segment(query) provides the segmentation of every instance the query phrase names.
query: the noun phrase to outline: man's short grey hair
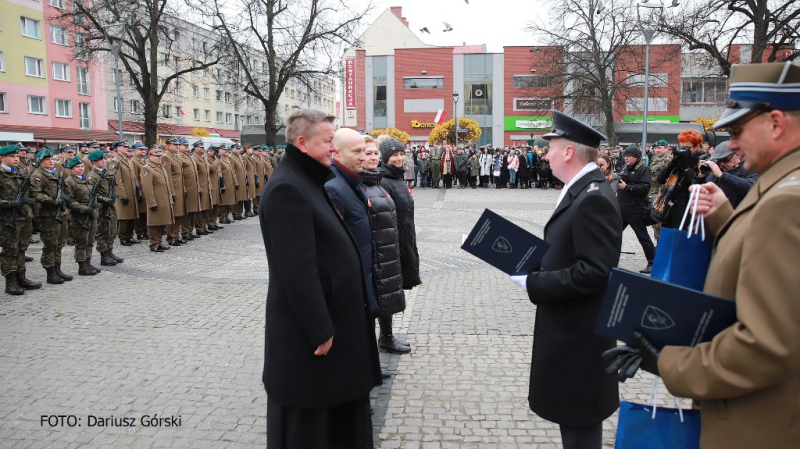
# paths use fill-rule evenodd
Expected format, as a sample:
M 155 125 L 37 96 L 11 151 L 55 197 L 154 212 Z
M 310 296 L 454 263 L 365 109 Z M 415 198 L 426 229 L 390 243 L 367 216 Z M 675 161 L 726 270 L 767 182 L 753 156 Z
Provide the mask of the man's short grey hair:
M 595 162 L 598 156 L 599 151 L 598 148 L 570 141 L 571 145 L 575 148 L 576 154 L 580 160 L 586 164 L 590 162 Z
M 294 112 L 287 118 L 286 131 L 286 139 L 288 143 L 296 144 L 298 138 L 302 135 L 308 137 L 312 137 L 308 134 L 320 123 L 326 121 L 333 123 L 336 117 L 318 110 L 305 109 L 299 109 Z

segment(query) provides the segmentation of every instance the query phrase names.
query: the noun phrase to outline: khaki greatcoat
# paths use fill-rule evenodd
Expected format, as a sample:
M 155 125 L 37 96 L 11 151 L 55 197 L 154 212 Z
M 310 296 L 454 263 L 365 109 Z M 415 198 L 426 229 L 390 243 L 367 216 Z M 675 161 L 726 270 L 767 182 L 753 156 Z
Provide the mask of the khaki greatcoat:
M 200 211 L 200 202 L 198 176 L 196 165 L 194 161 L 188 154 L 181 153 L 177 156 L 181 163 L 185 196 L 184 194 L 186 213 L 194 213 Z
M 251 156 L 243 152 L 242 158 L 245 168 L 246 177 L 247 197 L 249 199 L 255 198 L 256 194 L 255 181 L 255 166 Z
M 227 158 L 230 161 L 236 182 L 237 189 L 235 189 L 235 196 L 236 202 L 248 200 L 246 184 L 246 170 L 241 155 L 232 154 Z
M 149 161 L 143 166 L 141 174 L 142 184 L 142 190 L 148 210 L 147 221 L 147 226 L 157 226 L 166 225 L 174 223 L 175 218 L 172 205 L 172 190 L 170 186 L 171 182 L 164 167 Z M 158 206 L 155 211 L 148 209 L 153 206 Z
M 120 196 L 115 201 L 115 207 L 118 220 L 131 220 L 139 218 L 139 214 L 138 205 L 136 199 L 136 187 L 138 184 L 138 179 L 137 168 L 132 160 L 121 156 L 118 160 L 116 174 L 116 185 L 115 192 Z M 128 203 L 123 205 L 122 199 L 127 199 Z
M 220 191 L 220 205 L 229 206 L 236 204 L 235 184 L 237 184 L 233 170 L 230 156 L 226 156 L 218 159 L 216 163 L 220 177 L 225 181 L 221 184 L 225 186 L 224 191 Z
M 797 448 L 800 443 L 800 302 L 800 278 L 797 274 L 797 256 L 800 252 L 800 146 L 779 160 L 763 174 L 735 210 L 727 203 L 711 214 L 705 216 L 707 226 L 716 232 L 714 251 L 706 279 L 704 292 L 735 301 L 738 321 L 715 336 L 713 340 L 693 347 L 666 346 L 658 360 L 658 368 L 665 384 L 671 393 L 677 396 L 698 399 L 701 410 L 701 448 L 759 448 L 782 449 Z
M 198 189 L 200 197 L 200 210 L 204 211 L 212 209 L 212 195 L 210 186 L 211 186 L 209 174 L 209 165 L 204 155 L 199 155 L 198 153 L 194 153 L 191 157 L 194 162 L 197 169 Z
M 184 196 L 185 189 L 183 180 L 182 165 L 180 160 L 177 154 L 168 150 L 165 151 L 161 161 L 165 171 L 171 179 L 172 190 L 176 200 L 173 204 L 173 211 L 175 218 L 186 215 Z
M 221 172 L 220 174 L 219 158 L 206 155 L 204 157 L 208 167 L 209 188 L 211 192 L 211 198 L 212 206 L 216 206 L 221 204 L 220 183 Z

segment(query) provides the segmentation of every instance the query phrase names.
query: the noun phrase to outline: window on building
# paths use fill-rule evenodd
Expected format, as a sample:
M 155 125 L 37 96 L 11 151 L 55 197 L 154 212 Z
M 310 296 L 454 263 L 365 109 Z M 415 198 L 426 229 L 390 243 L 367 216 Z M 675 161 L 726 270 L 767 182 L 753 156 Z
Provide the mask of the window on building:
M 40 22 L 37 20 L 22 16 L 20 17 L 21 27 L 21 32 L 22 36 L 24 36 L 37 39 L 41 39 L 40 26 Z
M 205 88 L 204 87 L 203 92 L 204 99 L 209 99 L 210 97 L 210 90 L 209 88 Z
M 193 110 L 193 116 L 194 120 L 199 121 L 200 119 L 200 110 L 196 108 L 194 109 Z
M 59 45 L 68 46 L 68 32 L 66 28 L 58 26 L 50 25 L 51 42 Z
M 226 113 L 225 116 L 225 122 L 226 124 L 230 124 L 233 123 L 233 118 L 232 113 Z
M 228 92 L 225 92 L 224 98 L 226 103 L 231 103 L 232 101 L 232 94 Z
M 130 76 L 129 79 L 129 86 L 134 87 L 135 87 L 136 83 L 135 82 L 135 78 L 134 76 Z
M 659 88 L 668 87 L 669 73 L 650 73 L 649 76 L 649 84 L 648 82 L 650 88 Z M 630 85 L 641 86 L 642 88 L 645 84 L 645 74 L 632 74 L 628 76 L 627 84 Z
M 210 122 L 211 120 L 210 110 L 204 110 L 204 119 L 206 122 Z
M 37 58 L 27 57 L 27 55 L 24 59 L 25 63 L 25 73 L 27 76 L 38 77 L 43 77 L 42 60 Z
M 197 50 L 199 49 L 199 45 L 198 41 L 194 38 L 191 39 L 191 44 L 192 50 Z
M 80 25 L 85 25 L 85 16 L 80 12 L 81 8 L 84 4 L 83 0 L 73 0 L 73 9 L 72 7 L 73 15 L 73 23 Z
M 192 85 L 192 94 L 195 98 L 199 97 L 199 86 L 195 85 Z
M 179 69 L 180 63 L 179 65 L 179 60 L 178 56 L 173 56 L 173 61 L 174 67 L 176 71 Z
M 60 9 L 65 9 L 66 5 L 66 0 L 49 0 L 48 4 L 53 7 L 59 8 Z
M 387 98 L 386 91 L 387 89 L 385 77 L 376 77 L 374 87 L 374 116 L 379 117 L 387 117 Z M 381 83 L 378 78 L 382 79 Z
M 70 73 L 68 64 L 57 62 L 53 62 L 52 66 L 53 74 L 52 76 L 54 80 L 65 81 L 70 81 Z
M 544 88 L 553 87 L 554 85 L 553 77 L 549 75 L 513 75 L 513 88 Z
M 89 72 L 88 68 L 84 67 L 76 67 L 76 78 L 77 84 L 78 94 L 85 95 L 90 95 L 90 83 Z
M 115 112 L 119 112 L 118 108 L 120 105 L 117 97 L 114 97 L 113 100 L 113 111 Z M 124 109 L 123 107 L 123 111 L 124 113 Z
M 693 103 L 702 103 L 721 104 L 725 103 L 728 97 L 727 90 L 727 77 L 686 77 L 682 78 L 681 102 L 690 104 Z
M 404 78 L 403 83 L 405 89 L 440 89 L 444 88 L 444 77 L 416 77 L 414 78 Z
M 71 101 L 67 100 L 55 99 L 55 113 L 56 117 L 67 118 L 72 118 L 71 105 Z
M 112 82 L 116 84 L 118 81 L 121 85 L 122 84 L 124 78 L 122 73 L 121 70 L 112 70 Z
M 222 122 L 223 124 L 223 112 L 216 112 L 216 122 L 221 124 Z
M 256 115 L 255 117 L 254 115 L 254 124 L 258 124 L 260 123 L 259 118 L 260 117 Z
M 668 103 L 667 98 L 649 97 L 648 100 L 648 111 L 653 112 L 666 112 L 668 109 Z M 643 111 L 644 102 L 644 98 L 629 98 L 626 103 L 627 111 Z
M 4 52 L 2 51 L 0 51 L 0 72 L 4 72 L 6 71 L 5 67 L 4 56 Z
M 171 105 L 166 104 L 162 104 L 161 106 L 161 110 L 162 114 L 161 114 L 164 118 L 168 118 L 170 117 Z
M 208 50 L 208 43 L 205 41 L 203 41 L 202 44 L 203 52 L 207 52 Z
M 0 92 L 0 113 L 8 113 L 8 111 L 7 94 L 4 92 Z
M 216 90 L 216 101 L 221 102 L 223 98 L 223 92 L 220 90 Z
M 46 114 L 46 101 L 45 97 L 38 96 L 34 96 L 28 95 L 28 112 L 32 114 Z
M 91 129 L 91 105 L 88 103 L 79 103 L 79 125 L 81 129 Z
M 80 60 L 88 60 L 88 49 L 86 35 L 87 34 L 75 32 L 75 57 Z
M 139 112 L 139 101 L 137 100 L 130 100 L 130 113 L 134 114 L 138 114 Z

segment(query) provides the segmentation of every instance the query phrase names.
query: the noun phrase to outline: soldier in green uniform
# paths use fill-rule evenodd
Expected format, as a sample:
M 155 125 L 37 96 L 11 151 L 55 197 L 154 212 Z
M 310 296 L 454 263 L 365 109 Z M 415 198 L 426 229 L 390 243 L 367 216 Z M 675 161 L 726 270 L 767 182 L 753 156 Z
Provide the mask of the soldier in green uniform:
M 117 235 L 117 220 L 114 202 L 120 195 L 111 192 L 112 184 L 116 173 L 106 168 L 107 161 L 104 157 L 104 152 L 100 150 L 94 150 L 88 156 L 93 168 L 86 177 L 91 184 L 100 183 L 96 200 L 103 205 L 97 213 L 97 222 L 96 247 L 101 256 L 101 265 L 111 266 L 121 263 L 125 260 L 113 255 L 113 245 Z
M 441 178 L 441 160 L 443 153 L 443 148 L 439 145 L 434 145 L 431 149 L 430 155 L 431 175 L 431 187 L 435 188 L 439 188 L 439 182 Z
M 97 275 L 101 270 L 91 265 L 92 250 L 97 229 L 96 213 L 102 207 L 102 203 L 94 201 L 90 204 L 91 195 L 94 185 L 88 181 L 84 173 L 85 168 L 81 157 L 76 155 L 68 164 L 70 175 L 65 182 L 65 190 L 69 198 L 67 204 L 71 211 L 70 227 L 75 243 L 75 259 L 79 266 L 78 275 Z
M 669 165 L 672 160 L 672 152 L 666 140 L 660 140 L 653 143 L 655 155 L 652 159 L 650 165 L 652 173 L 651 187 L 649 195 L 653 201 L 656 198 L 663 184 L 657 182 L 659 174 Z M 656 242 L 658 241 L 660 235 L 661 223 L 656 223 L 652 225 Z
M 56 284 L 61 284 L 65 281 L 70 281 L 74 278 L 61 272 L 61 260 L 62 250 L 67 241 L 67 235 L 68 219 L 65 213 L 66 206 L 63 189 L 59 197 L 59 190 L 60 176 L 68 176 L 69 172 L 58 175 L 51 150 L 44 149 L 37 152 L 36 159 L 40 164 L 31 180 L 32 195 L 39 206 L 38 216 L 41 239 L 43 246 L 41 258 L 41 262 L 47 273 L 47 283 Z
M 30 242 L 32 231 L 32 221 L 33 211 L 31 206 L 35 204 L 35 200 L 26 194 L 20 200 L 16 199 L 17 193 L 27 178 L 18 166 L 19 162 L 18 154 L 20 149 L 19 145 L 11 145 L 0 148 L 0 157 L 2 161 L 0 168 L 0 226 L 0 245 L 3 249 L 0 253 L 0 271 L 6 280 L 5 292 L 14 295 L 24 295 L 24 290 L 41 288 L 41 283 L 33 282 L 26 278 L 25 253 Z

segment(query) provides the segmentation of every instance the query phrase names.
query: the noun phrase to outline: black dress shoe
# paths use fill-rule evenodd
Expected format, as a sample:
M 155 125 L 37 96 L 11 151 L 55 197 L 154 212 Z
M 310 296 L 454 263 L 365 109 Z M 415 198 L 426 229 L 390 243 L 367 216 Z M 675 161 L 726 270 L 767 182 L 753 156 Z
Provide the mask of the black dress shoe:
M 34 260 L 34 258 L 26 255 L 25 257 L 25 261 L 28 262 L 33 262 Z
M 158 246 L 154 248 L 149 249 L 152 251 L 150 252 L 162 252 L 165 250 L 160 246 Z
M 188 236 L 186 237 L 190 237 L 194 239 L 198 239 L 201 238 L 201 235 L 197 234 L 191 234 Z
M 214 230 L 219 230 L 224 229 L 224 226 L 218 225 L 217 224 L 214 228 Z
M 123 240 L 119 243 L 124 246 L 130 246 L 134 243 L 130 240 Z M 140 242 L 135 242 L 138 243 Z
M 159 248 L 163 251 L 169 250 L 172 249 L 168 246 L 159 245 L 158 248 Z
M 188 242 L 188 240 L 186 239 L 181 239 L 178 241 L 182 244 L 187 244 Z
M 411 349 L 410 346 L 403 342 L 398 341 L 395 337 L 390 335 L 391 336 L 381 336 L 379 340 L 379 347 L 391 353 L 404 354 L 410 352 Z
M 176 240 L 167 243 L 171 246 L 181 246 L 181 242 Z
M 194 240 L 195 237 L 191 234 L 189 234 L 182 238 L 182 240 L 188 240 L 186 241 L 193 240 Z
M 391 378 L 392 375 L 391 372 L 382 369 L 381 371 L 381 375 L 382 379 L 387 379 Z
M 640 273 L 645 274 L 649 274 L 652 272 L 652 268 L 653 266 L 652 262 L 648 262 L 647 266 L 643 269 L 639 271 Z
M 207 235 L 211 233 L 205 230 L 201 230 L 197 232 L 199 233 L 198 234 L 202 236 Z

